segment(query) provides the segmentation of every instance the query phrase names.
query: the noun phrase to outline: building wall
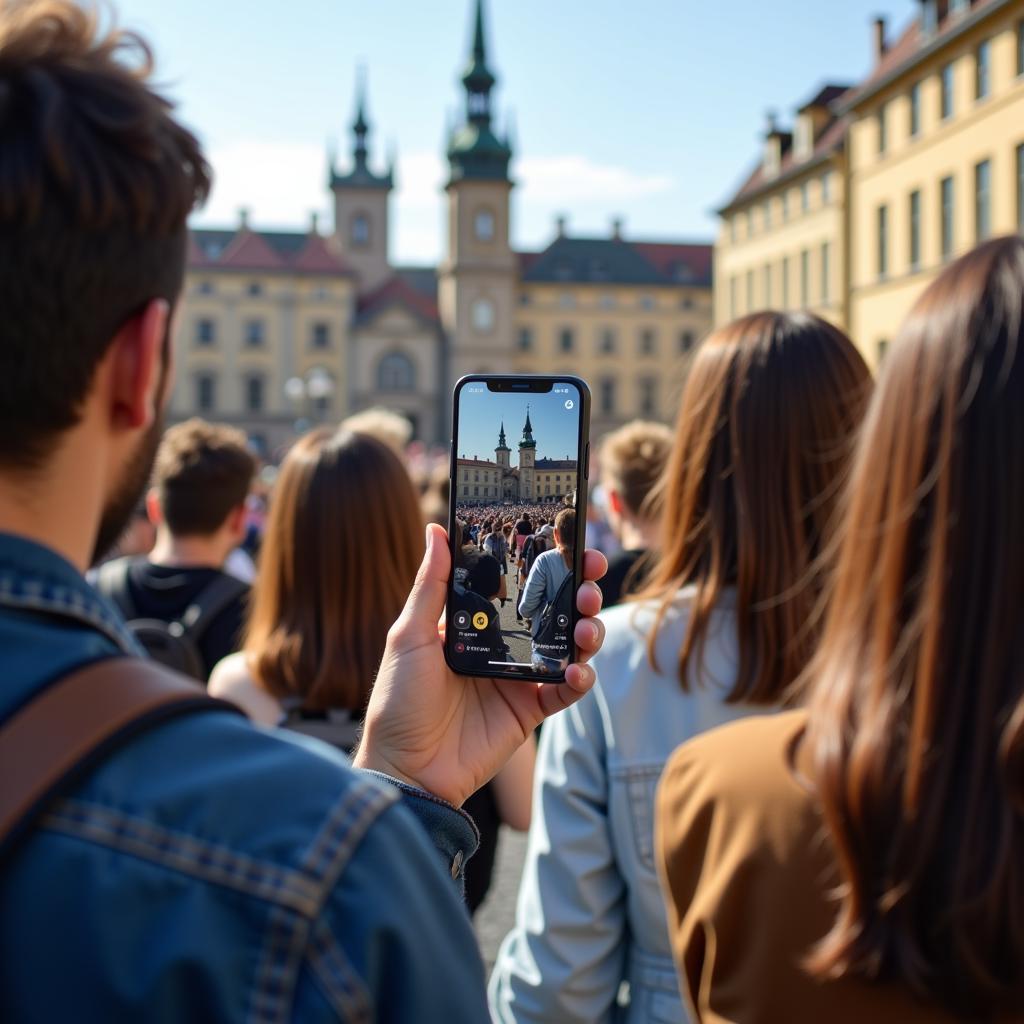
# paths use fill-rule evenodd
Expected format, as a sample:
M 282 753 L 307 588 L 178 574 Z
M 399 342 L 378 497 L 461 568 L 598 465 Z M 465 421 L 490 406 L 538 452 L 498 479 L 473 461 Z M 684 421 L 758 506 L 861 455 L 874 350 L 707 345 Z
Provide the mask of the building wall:
M 1015 3 L 940 50 L 858 108 L 850 139 L 852 223 L 851 331 L 870 361 L 877 362 L 918 296 L 945 262 L 941 250 L 941 183 L 948 176 L 954 181 L 953 256 L 964 253 L 981 240 L 975 229 L 975 168 L 983 159 L 991 162 L 991 235 L 1011 233 L 1022 229 L 1018 195 L 1024 139 L 1024 81 L 1018 69 L 1018 30 L 1024 14 L 1024 3 Z M 991 39 L 991 93 L 986 99 L 975 99 L 976 50 L 983 39 Z M 940 118 L 940 70 L 952 61 L 954 81 L 952 117 Z M 911 192 L 920 192 L 920 261 L 916 270 L 911 264 Z M 880 275 L 878 209 L 888 208 L 888 271 Z M 920 89 L 920 130 L 916 138 L 910 135 L 910 88 L 917 82 Z M 879 109 L 886 110 L 886 150 L 879 154 Z
M 785 310 L 807 309 L 842 327 L 846 327 L 846 238 L 844 208 L 846 186 L 843 154 L 837 152 L 832 158 L 788 179 L 748 202 L 740 203 L 723 218 L 720 233 L 715 245 L 714 294 L 714 323 L 718 327 L 753 311 L 769 308 Z M 806 296 L 802 284 L 804 259 L 807 266 Z M 828 255 L 823 257 L 823 246 L 828 246 Z
M 360 291 L 368 291 L 384 281 L 390 274 L 388 243 L 389 188 L 377 187 L 357 187 L 338 184 L 333 187 L 335 219 L 334 241 L 347 264 L 355 269 L 359 276 Z M 364 218 L 368 226 L 368 237 L 364 240 L 354 236 L 353 226 L 356 218 Z
M 711 327 L 711 288 L 538 283 L 520 282 L 510 370 L 525 373 L 574 374 L 585 379 L 592 390 L 592 433 L 597 436 L 635 417 L 669 421 L 674 419 L 689 354 Z M 610 332 L 612 351 L 605 351 L 605 337 Z M 562 340 L 568 330 L 571 347 L 566 349 Z M 651 347 L 642 339 L 650 331 Z

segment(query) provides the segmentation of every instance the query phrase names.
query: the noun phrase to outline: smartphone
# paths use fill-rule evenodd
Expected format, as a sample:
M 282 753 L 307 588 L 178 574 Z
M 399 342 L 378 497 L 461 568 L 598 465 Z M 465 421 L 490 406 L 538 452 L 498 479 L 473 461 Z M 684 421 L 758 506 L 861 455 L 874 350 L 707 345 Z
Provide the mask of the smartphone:
M 507 375 L 469 375 L 455 385 L 450 480 L 449 534 L 453 566 L 447 593 L 445 647 L 448 664 L 460 674 L 559 683 L 575 656 L 576 591 L 582 578 L 589 465 L 590 392 L 584 380 L 573 376 Z

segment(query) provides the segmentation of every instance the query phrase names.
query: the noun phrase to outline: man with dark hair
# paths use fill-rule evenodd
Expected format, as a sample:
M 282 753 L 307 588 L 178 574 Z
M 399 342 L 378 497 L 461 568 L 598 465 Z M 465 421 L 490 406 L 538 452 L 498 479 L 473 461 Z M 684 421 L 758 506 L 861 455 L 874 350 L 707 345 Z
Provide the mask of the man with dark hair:
M 171 666 L 206 681 L 218 661 L 239 649 L 249 587 L 221 569 L 230 553 L 244 540 L 246 529 L 246 500 L 255 470 L 255 460 L 247 448 L 245 435 L 232 428 L 192 419 L 167 430 L 155 457 L 153 485 L 147 501 L 150 519 L 157 524 L 157 543 L 148 558 L 121 558 L 99 568 L 96 587 L 119 608 L 128 623 L 147 623 L 133 629 L 151 655 Z M 166 625 L 170 637 L 159 628 Z
M 82 573 L 120 534 L 149 477 L 170 380 L 169 322 L 182 282 L 189 212 L 210 186 L 200 147 L 147 84 L 151 62 L 144 46 L 68 0 L 0 0 L 0 765 L 0 946 L 13 953 L 0 958 L 0 1021 L 365 1021 L 477 1023 L 487 1018 L 482 963 L 456 887 L 477 843 L 475 825 L 457 807 L 492 776 L 545 716 L 575 701 L 594 684 L 590 665 L 571 666 L 565 684 L 547 686 L 456 677 L 445 665 L 438 627 L 451 560 L 442 529 L 431 526 L 424 561 L 404 612 L 391 631 L 353 768 L 326 746 L 253 727 L 242 716 L 206 702 L 200 689 L 145 661 L 117 611 L 84 581 Z M 83 720 L 99 731 L 141 693 L 189 695 L 176 716 L 127 717 L 131 727 L 83 761 L 75 728 Z M 601 623 L 583 617 L 576 642 L 588 654 L 600 646 Z M 595 615 L 601 601 L 593 584 L 583 584 L 577 601 L 585 616 Z M 587 578 L 601 574 L 600 557 L 593 557 Z

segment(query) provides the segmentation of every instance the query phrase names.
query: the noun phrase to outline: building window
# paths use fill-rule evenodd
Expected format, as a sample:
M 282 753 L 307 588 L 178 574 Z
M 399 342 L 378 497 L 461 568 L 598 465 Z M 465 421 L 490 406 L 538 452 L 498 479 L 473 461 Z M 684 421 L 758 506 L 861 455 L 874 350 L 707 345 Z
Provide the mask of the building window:
M 820 291 L 821 289 L 821 305 L 827 305 L 830 300 L 830 244 L 827 242 L 822 243 L 820 256 L 821 262 L 820 270 L 821 274 Z
M 493 213 L 487 209 L 482 209 L 477 211 L 474 220 L 474 228 L 477 241 L 488 242 L 493 241 L 495 229 L 495 221 Z
M 600 382 L 599 388 L 600 400 L 600 407 L 603 414 L 609 415 L 614 414 L 616 401 L 616 382 L 614 378 L 603 378 Z
M 472 326 L 477 333 L 490 333 L 495 327 L 495 310 L 493 302 L 485 298 L 479 298 L 473 302 L 471 309 Z
M 765 200 L 763 210 L 763 225 L 765 230 L 769 230 L 771 227 L 771 198 Z
M 784 190 L 781 196 L 781 214 L 783 222 L 788 221 L 789 215 L 789 194 L 788 190 Z
M 640 332 L 639 341 L 639 353 L 646 356 L 654 354 L 656 349 L 656 338 L 654 330 L 649 329 L 645 329 Z
M 559 350 L 564 353 L 572 352 L 574 348 L 574 334 L 572 328 L 561 328 L 559 335 Z
M 735 244 L 737 237 L 737 218 L 734 216 L 729 219 L 729 227 L 730 241 Z
M 752 312 L 754 308 L 754 272 L 752 269 L 747 271 L 746 276 L 746 312 Z
M 980 100 L 985 98 L 990 94 L 991 86 L 991 40 L 984 40 L 977 48 L 975 58 L 975 99 Z
M 524 307 L 531 305 L 531 296 L 527 293 L 521 293 L 519 296 L 519 305 Z
M 954 109 L 954 67 L 952 63 L 946 63 L 940 71 L 940 113 L 942 121 L 952 117 Z
M 800 187 L 801 207 L 801 211 L 805 213 L 808 212 L 810 204 L 809 197 L 809 183 L 805 180 Z
M 1016 147 L 1016 192 L 1017 222 L 1018 232 L 1024 234 L 1024 142 Z
M 263 377 L 259 375 L 251 375 L 246 380 L 246 408 L 249 413 L 259 413 L 263 411 L 264 405 L 265 381 Z
M 526 352 L 531 351 L 533 346 L 533 337 L 532 330 L 528 327 L 521 327 L 518 332 L 517 343 L 519 351 Z
M 197 345 L 204 346 L 209 346 L 215 344 L 216 340 L 216 324 L 214 320 L 207 318 L 203 318 L 196 321 L 195 334 L 195 340 Z
M 615 332 L 610 328 L 603 328 L 599 334 L 598 351 L 602 354 L 610 354 L 615 352 L 616 346 L 616 341 Z
M 767 308 L 772 306 L 772 280 L 771 265 L 766 263 L 763 268 L 763 306 Z
M 955 246 L 954 219 L 955 213 L 954 200 L 954 179 L 950 176 L 942 179 L 940 183 L 940 215 L 941 257 L 943 261 L 947 261 L 952 257 Z
M 315 301 L 323 301 L 328 299 L 330 294 L 329 289 L 323 285 L 319 285 L 314 287 L 311 294 L 311 298 Z
M 883 339 L 877 340 L 877 359 L 878 363 L 881 363 L 885 356 L 888 348 L 888 341 Z
M 789 307 L 789 257 L 784 257 L 781 262 L 781 292 L 782 308 L 785 309 Z
M 693 349 L 696 339 L 694 331 L 688 329 L 682 331 L 679 336 L 679 352 L 684 355 L 689 353 Z
M 887 105 L 883 104 L 879 109 L 876 116 L 877 132 L 877 151 L 879 155 L 885 154 L 887 147 Z
M 810 273 L 810 263 L 809 265 L 810 253 L 805 249 L 800 252 L 800 302 L 801 308 L 805 308 L 809 305 L 810 297 L 809 289 Z
M 263 287 L 261 283 L 257 281 L 251 281 L 247 287 L 247 294 L 251 297 L 260 297 L 263 293 Z
M 828 204 L 831 200 L 831 175 L 829 172 L 825 172 L 821 178 L 821 188 L 822 204 Z
M 613 294 L 605 293 L 599 297 L 599 308 L 607 310 L 616 308 L 616 298 Z
M 1024 18 L 1017 23 L 1016 32 L 1016 75 L 1024 75 Z
M 314 349 L 325 349 L 330 347 L 330 325 L 324 322 L 317 322 L 312 325 L 311 338 L 311 344 Z
M 657 379 L 648 377 L 642 378 L 639 382 L 639 411 L 641 415 L 648 416 L 657 416 Z
M 570 292 L 562 292 L 559 296 L 558 304 L 560 308 L 567 309 L 572 309 L 576 307 L 576 297 Z
M 259 319 L 246 321 L 245 328 L 244 338 L 246 346 L 251 347 L 259 347 L 263 345 L 265 333 L 264 328 L 264 321 Z
M 920 83 L 915 83 L 911 88 L 909 92 L 909 133 L 911 137 L 916 137 L 920 131 Z
M 197 288 L 200 295 L 212 295 L 215 291 L 215 287 L 212 281 L 202 281 Z
M 646 311 L 654 310 L 656 307 L 655 299 L 649 295 L 643 295 L 640 300 L 640 308 Z
M 882 205 L 877 208 L 876 218 L 877 232 L 877 274 L 880 279 L 885 278 L 888 272 L 888 210 L 886 205 Z
M 200 374 L 195 378 L 196 392 L 195 406 L 197 412 L 209 414 L 216 411 L 216 399 L 217 381 L 215 376 L 209 373 Z
M 988 159 L 976 164 L 975 171 L 975 242 L 980 242 L 988 238 L 991 232 L 991 164 Z
M 729 285 L 729 313 L 730 319 L 734 319 L 738 314 L 737 302 L 738 302 L 738 278 L 734 275 L 730 278 Z
M 370 224 L 369 219 L 364 213 L 359 213 L 352 217 L 350 224 L 350 240 L 352 245 L 358 247 L 364 247 L 369 245 L 370 241 Z
M 403 392 L 414 391 L 416 384 L 416 374 L 415 367 L 412 361 L 406 354 L 399 352 L 392 352 L 382 357 L 378 366 L 378 390 L 386 392 Z
M 694 308 L 695 304 L 694 299 L 690 296 L 687 295 L 682 298 L 680 304 L 682 309 L 687 310 Z
M 920 269 L 921 255 L 921 194 L 919 190 L 914 190 L 909 197 L 909 262 L 911 271 L 916 271 Z

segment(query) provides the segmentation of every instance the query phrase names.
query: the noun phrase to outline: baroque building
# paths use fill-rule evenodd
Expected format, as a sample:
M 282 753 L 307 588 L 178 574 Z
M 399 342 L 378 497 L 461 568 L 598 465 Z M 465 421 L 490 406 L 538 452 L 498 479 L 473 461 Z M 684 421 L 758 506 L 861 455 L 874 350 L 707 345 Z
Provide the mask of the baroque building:
M 948 262 L 991 236 L 1024 231 L 1024 0 L 919 0 L 915 16 L 893 37 L 882 17 L 871 24 L 872 67 L 860 83 L 826 86 L 798 112 L 792 133 L 770 124 L 759 161 L 721 211 L 721 229 L 715 247 L 715 322 L 763 308 L 808 309 L 828 317 L 846 330 L 871 364 L 879 363 L 918 296 Z
M 701 242 L 628 240 L 618 218 L 607 237 L 572 237 L 561 217 L 553 240 L 542 251 L 517 251 L 512 242 L 513 148 L 492 117 L 492 94 L 497 82 L 487 50 L 483 0 L 475 0 L 468 60 L 460 78 L 465 112 L 447 142 L 447 247 L 438 267 L 396 267 L 388 250 L 390 197 L 395 187 L 395 167 L 375 162 L 365 83 L 358 81 L 348 160 L 328 159 L 327 183 L 333 197 L 334 224 L 323 230 L 314 216 L 304 232 L 257 231 L 246 211 L 233 229 L 192 231 L 185 293 L 177 325 L 177 361 L 172 416 L 199 415 L 237 424 L 267 451 L 273 451 L 311 423 L 330 421 L 378 405 L 407 416 L 417 437 L 429 443 L 447 443 L 450 429 L 450 400 L 454 381 L 467 372 L 577 374 L 587 380 L 594 394 L 592 428 L 595 436 L 634 417 L 672 420 L 687 355 L 711 326 L 711 245 Z
M 504 422 L 500 427 L 494 462 L 460 454 L 456 461 L 456 499 L 459 505 L 482 505 L 524 502 L 542 504 L 553 503 L 562 504 L 576 492 L 577 461 L 569 457 L 565 459 L 536 458 L 537 447 L 528 409 L 522 437 L 518 445 L 518 464 L 511 466 L 511 449 L 507 446 Z

